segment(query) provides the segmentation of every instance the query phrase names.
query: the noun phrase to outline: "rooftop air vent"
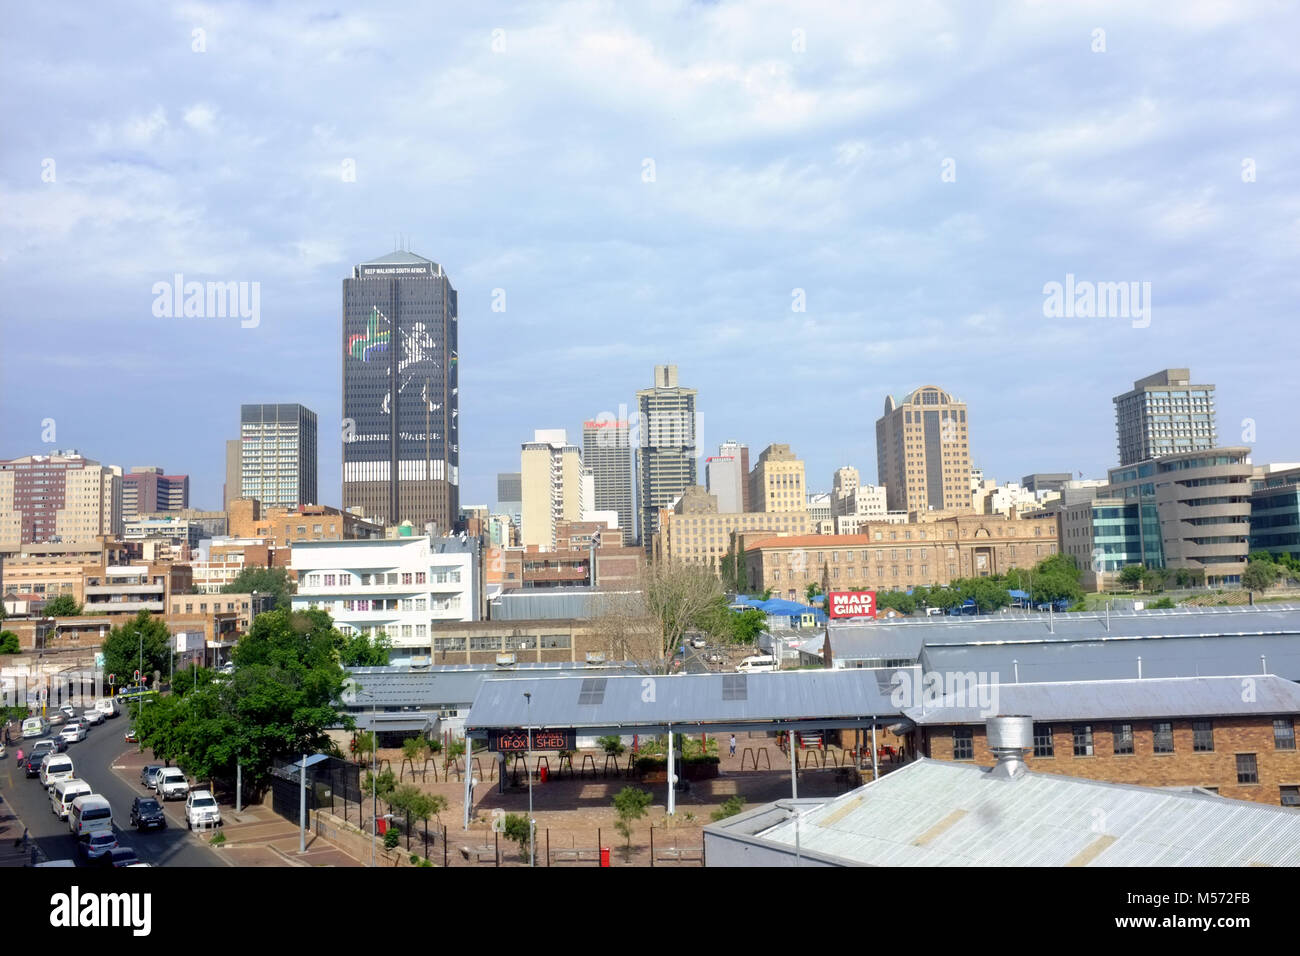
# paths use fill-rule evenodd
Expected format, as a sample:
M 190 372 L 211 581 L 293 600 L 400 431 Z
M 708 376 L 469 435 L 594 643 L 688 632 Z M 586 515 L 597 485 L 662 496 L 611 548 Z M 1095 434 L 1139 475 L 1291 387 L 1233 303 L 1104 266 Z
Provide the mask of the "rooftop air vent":
M 1029 770 L 1024 761 L 1025 754 L 1033 749 L 1033 719 L 1028 716 L 999 715 L 988 720 L 986 727 L 988 745 L 997 761 L 991 772 L 993 776 L 1013 780 Z

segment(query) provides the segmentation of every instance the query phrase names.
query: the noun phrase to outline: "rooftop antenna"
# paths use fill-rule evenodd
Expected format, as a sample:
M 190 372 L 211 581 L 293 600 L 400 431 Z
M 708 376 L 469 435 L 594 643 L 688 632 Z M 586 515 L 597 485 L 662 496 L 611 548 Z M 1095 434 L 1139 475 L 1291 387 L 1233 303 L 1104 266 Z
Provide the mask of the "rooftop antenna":
M 1138 655 L 1137 660 L 1137 675 L 1140 680 L 1142 677 L 1142 657 Z
M 1265 654 L 1260 654 L 1261 666 L 1261 674 L 1265 675 L 1269 674 L 1268 673 Z

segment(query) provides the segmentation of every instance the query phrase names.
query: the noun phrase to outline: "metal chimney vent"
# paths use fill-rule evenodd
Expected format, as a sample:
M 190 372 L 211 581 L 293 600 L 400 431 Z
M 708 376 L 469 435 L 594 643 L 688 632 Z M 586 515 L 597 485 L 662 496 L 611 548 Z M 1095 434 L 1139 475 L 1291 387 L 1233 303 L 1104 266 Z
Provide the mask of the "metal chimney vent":
M 988 720 L 986 727 L 988 745 L 997 761 L 991 772 L 992 776 L 1007 779 L 1015 779 L 1029 770 L 1023 758 L 1033 747 L 1033 721 L 1031 716 L 1009 715 L 999 715 Z

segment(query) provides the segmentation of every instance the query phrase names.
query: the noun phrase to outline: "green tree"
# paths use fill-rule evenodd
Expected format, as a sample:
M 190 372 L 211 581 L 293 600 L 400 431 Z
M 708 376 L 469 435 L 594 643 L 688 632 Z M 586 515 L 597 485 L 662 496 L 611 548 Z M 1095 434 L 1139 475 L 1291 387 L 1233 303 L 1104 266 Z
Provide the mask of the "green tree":
M 731 612 L 731 628 L 730 639 L 732 643 L 743 645 L 751 645 L 756 643 L 758 637 L 763 631 L 767 625 L 767 616 L 761 611 L 754 608 L 749 608 L 736 612 Z
M 369 731 L 357 731 L 353 736 L 353 742 L 352 751 L 355 755 L 357 762 L 360 763 L 364 760 L 368 761 L 374 752 L 375 739 L 373 733 Z
M 891 609 L 905 615 L 910 615 L 915 611 L 917 604 L 915 598 L 904 591 L 889 591 L 877 594 L 877 609 Z
M 522 814 L 507 814 L 503 820 L 501 833 L 509 841 L 515 842 L 518 846 L 521 856 L 527 860 L 529 853 L 531 830 L 528 818 Z
M 147 610 L 141 610 L 134 618 L 113 629 L 103 643 L 101 650 L 104 655 L 106 672 L 116 675 L 119 686 L 127 684 L 135 670 L 140 669 L 146 676 L 156 670 L 166 673 L 169 667 L 171 639 L 167 626 L 161 619 L 155 619 Z
M 72 594 L 61 594 L 45 603 L 43 610 L 44 615 L 50 617 L 80 616 L 83 612 L 83 606 L 78 604 Z
M 811 582 L 805 586 L 805 593 L 806 603 L 811 604 L 814 598 L 823 593 L 821 588 L 816 582 Z
M 242 569 L 235 579 L 222 589 L 222 593 L 251 593 L 255 591 L 261 594 L 270 593 L 276 595 L 276 609 L 288 611 L 295 588 L 286 569 L 282 567 L 263 568 L 250 566 Z
M 740 813 L 744 807 L 744 801 L 742 797 L 738 795 L 733 795 L 721 804 L 711 815 L 711 819 L 715 822 L 717 822 Z
M 0 632 L 0 655 L 16 654 L 20 652 L 21 648 L 18 636 L 15 632 L 4 630 Z
M 622 742 L 620 737 L 616 735 L 603 736 L 598 738 L 597 743 L 607 755 L 614 756 L 620 756 L 625 752 L 626 748 Z
M 1147 568 L 1142 577 L 1142 584 L 1143 590 L 1154 593 L 1164 590 L 1167 574 L 1164 569 L 1156 568 Z
M 350 635 L 340 634 L 339 647 L 340 664 L 345 667 L 363 667 L 384 666 L 388 665 L 391 641 L 385 633 L 381 633 L 372 639 L 366 634 L 358 632 Z
M 654 798 L 650 792 L 636 787 L 626 786 L 612 799 L 617 816 L 615 828 L 626 839 L 626 848 L 630 850 L 630 843 L 632 835 L 632 824 L 645 816 L 648 807 Z
M 1143 565 L 1137 564 L 1130 564 L 1121 569 L 1119 576 L 1120 582 L 1129 587 L 1136 588 L 1140 585 L 1143 580 L 1146 570 Z
M 1242 585 L 1250 591 L 1265 591 L 1276 582 L 1278 575 L 1277 566 L 1270 562 L 1255 560 L 1249 562 L 1241 578 Z

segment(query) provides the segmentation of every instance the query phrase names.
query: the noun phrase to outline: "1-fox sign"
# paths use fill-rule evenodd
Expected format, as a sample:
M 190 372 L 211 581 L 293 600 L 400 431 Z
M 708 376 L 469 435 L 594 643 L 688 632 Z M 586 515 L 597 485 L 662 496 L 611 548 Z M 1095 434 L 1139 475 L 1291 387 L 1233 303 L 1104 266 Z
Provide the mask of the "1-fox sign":
M 828 596 L 828 613 L 830 618 L 876 617 L 876 593 L 872 591 L 831 591 Z

